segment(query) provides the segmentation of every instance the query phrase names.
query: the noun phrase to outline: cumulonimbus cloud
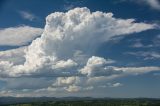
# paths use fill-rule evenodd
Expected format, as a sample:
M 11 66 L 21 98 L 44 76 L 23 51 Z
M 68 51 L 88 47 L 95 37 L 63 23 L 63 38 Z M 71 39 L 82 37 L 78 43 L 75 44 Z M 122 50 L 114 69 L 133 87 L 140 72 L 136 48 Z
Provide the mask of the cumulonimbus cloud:
M 139 74 L 159 70 L 159 67 L 125 67 L 127 68 L 122 67 L 110 66 L 115 61 L 98 56 L 95 56 L 96 51 L 100 45 L 116 36 L 124 36 L 128 35 L 132 33 L 136 33 L 147 30 L 156 28 L 154 24 L 141 23 L 137 23 L 134 19 L 121 19 L 113 17 L 113 13 L 106 13 L 98 11 L 96 12 L 92 12 L 87 8 L 76 8 L 69 11 L 65 13 L 61 12 L 56 12 L 51 14 L 47 16 L 46 20 L 46 24 L 43 32 L 40 38 L 35 39 L 30 45 L 26 48 L 24 58 L 25 56 L 25 62 L 19 65 L 15 65 L 9 61 L 0 61 L 0 69 L 1 77 L 19 77 L 28 76 L 32 77 L 36 76 L 43 77 L 51 76 L 62 77 L 55 79 L 53 84 L 50 88 L 54 86 L 67 85 L 62 87 L 69 92 L 76 91 L 80 90 L 82 85 L 85 86 L 92 86 L 87 84 L 87 82 L 92 82 L 93 80 L 97 80 L 101 81 L 106 79 L 110 79 L 122 76 L 138 73 Z M 83 87 L 83 89 L 88 89 L 93 87 Z M 78 82 L 76 83 L 72 81 L 76 79 Z M 134 73 L 134 69 L 138 71 Z M 66 81 L 63 80 L 66 79 Z
M 112 13 L 104 13 L 99 11 L 91 13 L 88 8 L 76 8 L 65 13 L 60 12 L 56 12 L 51 14 L 47 16 L 44 31 L 41 37 L 34 40 L 31 44 L 27 49 L 25 55 L 25 60 L 24 64 L 14 66 L 10 65 L 12 70 L 12 71 L 8 70 L 7 72 L 12 76 L 18 76 L 22 74 L 27 74 L 31 75 L 37 73 L 48 73 L 46 72 L 52 73 L 57 72 L 56 70 L 62 69 L 67 71 L 72 69 L 77 70 L 73 73 L 77 73 L 79 69 L 83 68 L 86 63 L 90 57 L 94 56 L 96 50 L 102 43 L 106 42 L 112 38 L 112 37 L 125 35 L 139 32 L 154 28 L 156 26 L 153 24 L 139 23 L 135 23 L 133 19 L 118 19 L 114 18 Z M 8 64 L 10 63 L 5 62 Z
M 76 8 L 74 9 L 69 11 L 65 13 L 60 12 L 56 12 L 51 14 L 47 16 L 44 31 L 41 37 L 33 41 L 31 45 L 29 46 L 25 56 L 26 57 L 26 61 L 22 67 L 20 68 L 25 67 L 23 73 L 41 72 L 39 71 L 42 70 L 51 70 L 53 71 L 57 69 L 52 68 L 58 63 L 62 63 L 58 61 L 63 61 L 63 63 L 70 61 L 75 64 L 79 67 L 83 65 L 86 61 L 82 59 L 83 60 L 78 60 L 79 55 L 82 56 L 82 55 L 89 58 L 94 55 L 98 46 L 107 41 L 113 37 L 133 33 L 135 33 L 154 28 L 153 24 L 140 23 L 136 23 L 135 24 L 134 19 L 126 19 L 128 20 L 114 18 L 112 13 L 103 13 L 98 11 L 96 12 L 91 13 L 89 9 L 87 8 Z M 74 56 L 77 51 L 81 52 L 76 57 Z M 71 68 L 73 67 L 68 67 L 69 65 L 68 66 L 67 64 L 67 68 Z

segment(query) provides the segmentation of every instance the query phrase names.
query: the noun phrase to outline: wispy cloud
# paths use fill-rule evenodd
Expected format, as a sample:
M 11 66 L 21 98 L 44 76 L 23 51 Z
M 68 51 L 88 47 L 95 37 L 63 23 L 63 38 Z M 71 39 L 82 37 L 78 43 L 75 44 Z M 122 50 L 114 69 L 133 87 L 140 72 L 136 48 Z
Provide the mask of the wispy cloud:
M 27 26 L 20 26 L 18 27 L 12 27 L 1 29 L 0 30 L 0 46 L 20 46 L 25 45 L 32 41 L 33 40 L 37 37 L 41 35 L 43 30 L 44 29 L 38 28 Z
M 159 34 L 157 35 L 153 35 L 156 37 L 151 38 L 149 42 L 147 43 L 149 44 L 144 44 L 142 39 L 134 39 L 128 40 L 133 43 L 128 47 L 137 48 L 155 48 L 160 47 L 160 35 Z
M 151 7 L 151 8 L 156 10 L 160 10 L 160 4 L 159 0 L 118 0 L 120 1 L 116 1 L 115 3 L 128 2 L 129 1 L 130 2 L 134 2 L 141 5 L 147 5 Z
M 38 18 L 35 14 L 25 11 L 19 11 L 19 13 L 22 17 L 23 18 L 27 20 L 32 21 L 38 19 Z
M 160 10 L 160 4 L 159 0 L 142 0 L 145 2 L 152 8 L 158 10 Z
M 145 61 L 146 60 L 157 59 L 160 59 L 160 53 L 152 51 L 144 52 L 146 51 L 140 51 L 138 52 L 128 52 L 124 54 L 126 54 L 133 55 L 139 57 L 143 57 Z
M 63 9 L 66 10 L 70 10 L 76 7 L 81 5 L 84 1 L 85 0 L 78 0 L 72 1 L 68 0 L 64 0 L 64 4 Z
M 144 47 L 144 46 L 141 42 L 137 42 L 132 45 L 131 46 L 131 47 L 136 48 Z
M 130 47 L 135 48 L 147 48 L 156 47 L 152 44 L 145 45 L 140 41 L 142 40 L 139 39 L 135 40 L 133 44 L 130 45 Z

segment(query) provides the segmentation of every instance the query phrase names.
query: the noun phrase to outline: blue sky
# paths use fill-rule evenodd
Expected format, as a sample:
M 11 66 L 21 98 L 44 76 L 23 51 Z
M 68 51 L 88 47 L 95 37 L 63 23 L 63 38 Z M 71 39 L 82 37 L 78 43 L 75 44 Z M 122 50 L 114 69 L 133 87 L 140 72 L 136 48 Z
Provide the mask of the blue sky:
M 0 3 L 0 79 L 0 96 L 54 96 L 58 97 L 69 96 L 81 96 L 104 97 L 145 97 L 160 98 L 159 88 L 160 90 L 160 41 L 160 0 L 141 0 L 137 1 L 131 0 L 80 0 L 44 0 L 46 1 L 34 0 L 30 1 L 26 0 L 1 0 Z

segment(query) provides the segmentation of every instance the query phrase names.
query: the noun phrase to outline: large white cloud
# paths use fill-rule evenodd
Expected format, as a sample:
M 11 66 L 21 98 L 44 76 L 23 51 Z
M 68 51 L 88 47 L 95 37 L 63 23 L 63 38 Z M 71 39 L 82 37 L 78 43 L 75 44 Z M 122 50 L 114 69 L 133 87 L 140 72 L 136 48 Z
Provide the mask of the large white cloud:
M 37 37 L 41 35 L 43 31 L 43 29 L 39 28 L 32 27 L 28 26 L 20 26 L 18 27 L 13 27 L 0 29 L 0 45 L 2 46 L 6 45 L 4 46 L 18 46 L 25 45 L 29 43 Z
M 55 76 L 51 85 L 46 87 L 46 89 L 41 89 L 37 91 L 52 90 L 58 90 L 62 89 L 71 92 L 75 92 L 81 90 L 90 90 L 94 88 L 98 84 L 102 84 L 108 80 L 128 75 L 141 74 L 150 72 L 155 71 L 159 71 L 159 67 L 123 67 L 117 67 L 112 65 L 115 61 L 110 59 L 106 59 L 102 57 L 95 56 L 97 50 L 100 45 L 117 36 L 124 36 L 128 35 L 132 33 L 136 33 L 147 30 L 156 28 L 154 24 L 136 23 L 134 19 L 121 19 L 113 17 L 113 13 L 104 13 L 99 11 L 95 12 L 90 12 L 89 8 L 76 8 L 65 13 L 61 12 L 56 12 L 48 15 L 46 19 L 46 23 L 43 34 L 38 38 L 33 41 L 26 49 L 24 55 L 24 63 L 20 64 L 12 60 L 8 59 L 0 61 L 0 77 L 21 77 L 25 76 L 36 77 L 42 77 Z M 21 45 L 26 43 L 23 42 L 18 42 L 20 43 L 11 42 L 16 45 Z
M 25 71 L 22 73 L 36 72 L 36 70 L 56 70 L 52 67 L 59 61 L 68 61 L 68 59 L 70 59 L 76 63 L 78 67 L 84 64 L 85 60 L 78 61 L 78 56 L 74 56 L 77 51 L 79 51 L 86 57 L 84 58 L 88 58 L 95 54 L 97 48 L 103 43 L 107 41 L 113 37 L 142 31 L 155 28 L 153 27 L 155 26 L 151 24 L 141 23 L 136 23 L 135 24 L 134 19 L 126 19 L 128 20 L 114 18 L 112 13 L 103 13 L 98 11 L 96 12 L 91 13 L 89 9 L 85 8 L 76 8 L 74 9 L 69 11 L 65 13 L 60 12 L 56 12 L 51 14 L 47 16 L 44 31 L 41 37 L 33 41 L 31 45 L 29 46 L 25 57 L 26 57 L 26 61 L 22 67 L 21 65 L 21 68 L 25 67 L 23 71 Z
M 60 12 L 56 12 L 51 14 L 47 16 L 44 31 L 41 37 L 34 40 L 31 44 L 27 49 L 25 53 L 25 60 L 24 64 L 12 66 L 12 63 L 10 63 L 11 69 L 6 72 L 11 76 L 16 76 L 27 75 L 31 75 L 36 73 L 40 74 L 41 73 L 52 73 L 56 72 L 61 69 L 69 71 L 74 70 L 71 74 L 76 73 L 84 66 L 90 57 L 94 56 L 98 47 L 103 43 L 109 41 L 112 37 L 134 33 L 139 32 L 150 29 L 153 29 L 155 25 L 153 24 L 139 23 L 135 23 L 133 19 L 118 19 L 114 18 L 112 13 L 104 13 L 99 11 L 91 13 L 88 8 L 76 8 L 65 13 Z M 32 32 L 32 27 L 30 31 L 27 32 Z M 21 28 L 25 29 L 26 27 Z

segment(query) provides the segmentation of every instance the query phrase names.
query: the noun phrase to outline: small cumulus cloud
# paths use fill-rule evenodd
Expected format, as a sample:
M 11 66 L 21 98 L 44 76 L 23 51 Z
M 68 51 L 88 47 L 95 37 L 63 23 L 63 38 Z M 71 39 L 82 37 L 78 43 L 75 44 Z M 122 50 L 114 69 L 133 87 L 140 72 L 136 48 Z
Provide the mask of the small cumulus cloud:
M 116 82 L 118 83 L 108 83 L 107 85 L 110 87 L 118 87 L 123 86 L 123 84 Z

